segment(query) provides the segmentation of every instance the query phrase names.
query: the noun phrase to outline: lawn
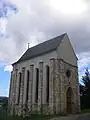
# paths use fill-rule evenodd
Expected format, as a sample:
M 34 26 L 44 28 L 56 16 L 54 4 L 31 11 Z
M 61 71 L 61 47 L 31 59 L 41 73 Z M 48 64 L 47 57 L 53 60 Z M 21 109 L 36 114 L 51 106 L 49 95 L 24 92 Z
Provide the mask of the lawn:
M 3 110 L 1 111 L 0 109 L 0 120 L 49 120 L 47 119 L 51 118 L 51 116 L 39 115 L 32 115 L 28 117 L 25 118 L 17 116 L 11 116 L 7 115 L 7 113 Z
M 90 109 L 85 109 L 81 110 L 82 115 L 84 113 L 90 113 Z

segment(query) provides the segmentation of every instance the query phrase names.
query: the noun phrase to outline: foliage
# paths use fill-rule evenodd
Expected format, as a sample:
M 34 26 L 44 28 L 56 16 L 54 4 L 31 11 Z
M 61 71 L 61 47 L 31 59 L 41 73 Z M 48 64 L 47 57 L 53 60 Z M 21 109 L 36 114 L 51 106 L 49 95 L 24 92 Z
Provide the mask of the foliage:
M 0 97 L 0 102 L 1 106 L 0 109 L 3 110 L 3 108 L 6 112 L 7 111 L 8 105 L 8 98 L 6 97 Z
M 80 90 L 81 98 L 80 96 L 81 100 L 81 109 L 89 109 L 90 107 L 90 75 L 88 69 L 86 69 L 85 74 L 82 78 L 83 86 L 81 83 L 80 86 Z

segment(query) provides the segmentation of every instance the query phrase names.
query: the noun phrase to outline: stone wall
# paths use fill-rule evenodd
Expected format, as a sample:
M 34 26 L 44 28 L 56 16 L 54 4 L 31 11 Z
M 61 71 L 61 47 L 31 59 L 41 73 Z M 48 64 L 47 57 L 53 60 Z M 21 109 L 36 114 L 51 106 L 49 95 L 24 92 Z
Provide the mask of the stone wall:
M 32 65 L 28 65 L 30 66 L 29 71 L 30 71 L 29 86 L 28 101 L 26 104 L 26 86 L 27 82 L 26 71 L 27 70 L 26 65 L 22 70 L 22 77 L 20 91 L 20 100 L 18 105 L 17 102 L 17 91 L 18 86 L 16 86 L 18 82 L 18 80 L 16 76 L 18 76 L 16 71 L 13 71 L 14 76 L 12 76 L 10 91 L 10 95 L 9 104 L 11 107 L 11 112 L 12 112 L 14 108 L 15 114 L 16 114 L 20 115 L 28 113 L 30 114 L 34 113 L 43 114 L 67 114 L 67 91 L 69 87 L 71 88 L 73 93 L 72 106 L 72 113 L 80 112 L 80 102 L 78 78 L 78 68 L 75 66 L 71 65 L 67 63 L 61 59 L 55 59 L 53 58 L 49 60 L 50 73 L 49 76 L 50 77 L 49 82 L 49 103 L 47 103 L 43 94 L 45 90 L 45 96 L 46 94 L 46 85 L 44 75 L 45 77 L 45 67 L 44 69 L 46 63 L 42 62 L 40 62 L 38 63 L 39 73 L 39 78 L 38 95 L 38 103 L 35 103 L 35 97 L 32 95 L 35 95 L 35 86 L 37 85 L 34 85 L 35 81 L 35 76 L 34 71 L 35 73 L 35 68 L 34 64 Z M 66 73 L 68 69 L 71 72 L 70 77 L 67 77 Z M 15 101 L 15 95 L 16 97 L 16 104 Z M 32 88 L 33 86 L 34 88 Z M 29 107 L 26 107 L 27 106 Z

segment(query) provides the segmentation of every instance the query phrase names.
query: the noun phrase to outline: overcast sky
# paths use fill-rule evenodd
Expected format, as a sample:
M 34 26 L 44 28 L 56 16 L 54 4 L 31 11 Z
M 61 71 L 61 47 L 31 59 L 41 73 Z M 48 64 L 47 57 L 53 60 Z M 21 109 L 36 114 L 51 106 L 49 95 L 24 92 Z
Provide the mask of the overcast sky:
M 4 67 L 3 68 L 3 71 L 9 71 L 13 68 L 9 65 L 19 59 L 20 57 L 27 48 L 27 44 L 30 43 L 30 47 L 36 44 L 44 41 L 51 38 L 59 35 L 63 33 L 67 33 L 70 39 L 76 53 L 79 59 L 79 71 L 80 77 L 82 76 L 86 67 L 90 67 L 90 40 L 90 5 L 89 0 L 0 0 L 0 6 L 2 6 L 2 2 L 11 4 L 10 3 L 14 5 L 17 9 L 16 13 L 12 12 L 15 10 L 8 9 L 9 12 L 7 17 L 1 17 L 0 20 L 0 35 L 1 33 L 0 42 L 0 66 Z M 9 81 L 8 84 L 9 86 Z

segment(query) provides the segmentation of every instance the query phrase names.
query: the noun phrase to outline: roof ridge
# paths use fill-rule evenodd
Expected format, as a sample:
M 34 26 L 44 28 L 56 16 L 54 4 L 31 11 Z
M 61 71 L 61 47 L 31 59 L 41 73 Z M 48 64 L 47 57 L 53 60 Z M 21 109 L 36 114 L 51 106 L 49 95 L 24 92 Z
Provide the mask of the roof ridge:
M 53 37 L 43 42 L 37 44 L 33 46 L 26 50 L 26 51 L 37 46 L 45 43 L 55 39 L 62 36 L 66 35 L 68 33 L 64 33 L 58 36 L 54 37 Z

